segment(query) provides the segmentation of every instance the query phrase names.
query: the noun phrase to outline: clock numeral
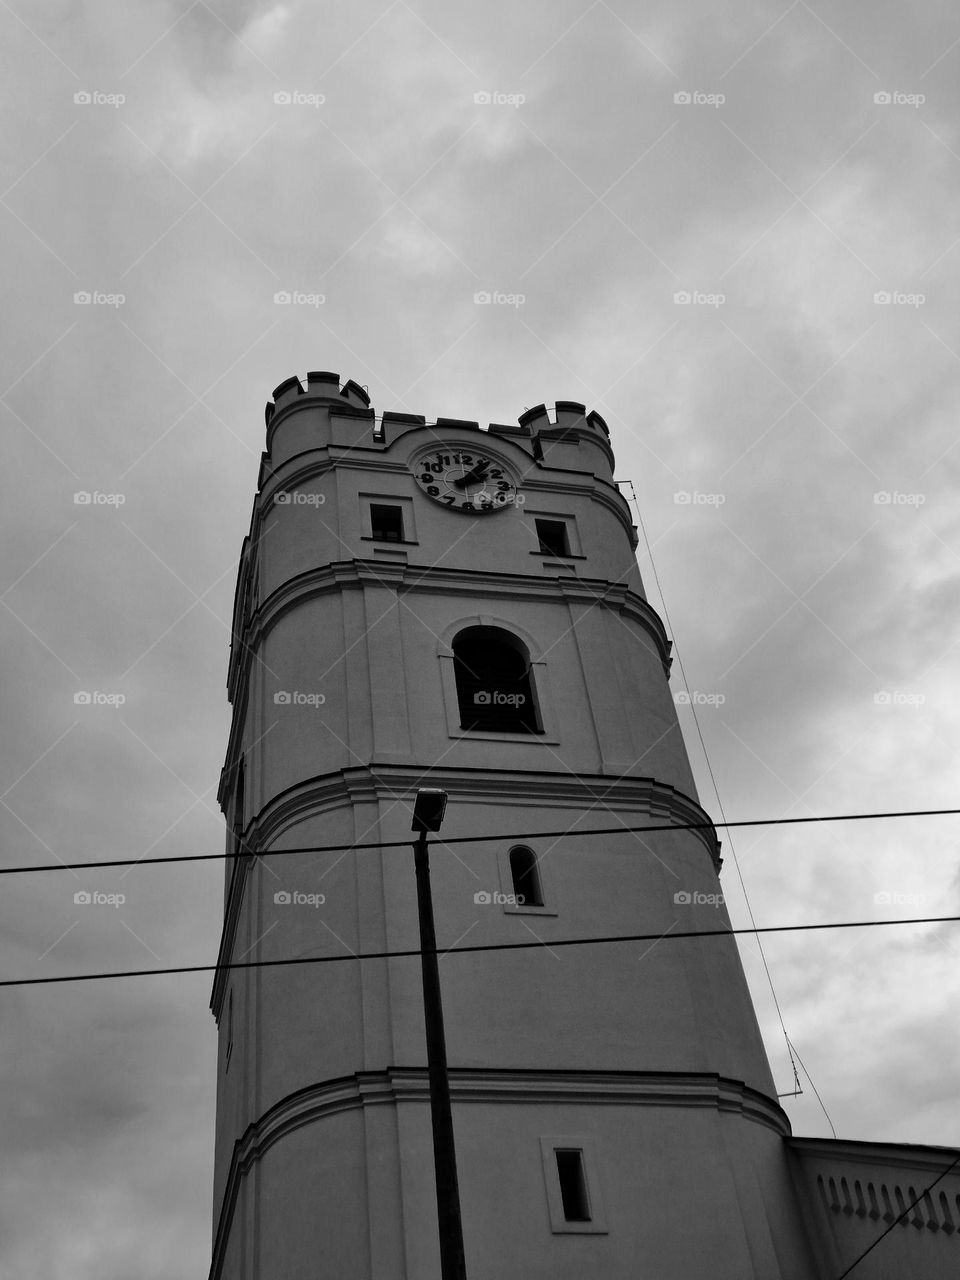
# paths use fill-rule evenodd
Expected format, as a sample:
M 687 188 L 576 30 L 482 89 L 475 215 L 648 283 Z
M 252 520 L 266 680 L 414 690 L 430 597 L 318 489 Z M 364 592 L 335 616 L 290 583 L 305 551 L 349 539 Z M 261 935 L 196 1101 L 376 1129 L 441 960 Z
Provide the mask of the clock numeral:
M 432 484 L 434 479 L 433 473 L 428 472 L 424 472 L 419 477 L 420 482 L 424 484 Z
M 438 486 L 434 485 L 427 486 L 427 493 L 432 496 L 437 496 L 440 494 L 440 490 Z
M 448 505 L 454 505 L 456 500 L 455 495 L 449 494 L 442 496 L 442 501 Z
M 502 480 L 499 480 L 497 486 L 499 492 L 504 492 L 509 491 L 510 487 L 509 483 Z
M 488 474 L 492 479 L 502 480 L 503 476 L 503 471 L 499 469 L 491 469 Z
M 464 502 L 459 509 L 463 511 L 473 511 L 477 509 L 472 502 Z

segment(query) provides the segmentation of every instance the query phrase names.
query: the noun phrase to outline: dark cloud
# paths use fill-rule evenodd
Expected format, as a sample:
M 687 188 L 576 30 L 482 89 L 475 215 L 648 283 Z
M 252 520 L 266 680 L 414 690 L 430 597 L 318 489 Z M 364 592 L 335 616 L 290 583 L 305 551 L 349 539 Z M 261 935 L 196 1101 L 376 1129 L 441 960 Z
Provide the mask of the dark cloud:
M 940 4 L 709 8 L 410 4 L 314 8 L 252 2 L 43 8 L 0 17 L 7 140 L 2 154 L 3 536 L 2 838 L 9 863 L 218 851 L 224 838 L 214 796 L 229 724 L 224 685 L 235 569 L 263 447 L 262 404 L 280 380 L 309 368 L 335 368 L 369 386 L 376 408 L 508 422 L 540 400 L 583 399 L 609 420 L 621 478 L 633 480 L 690 688 L 725 699 L 701 706 L 700 725 L 729 818 L 952 805 L 960 545 L 954 496 L 960 463 L 956 423 L 960 352 L 955 215 L 960 179 L 954 15 Z M 156 1278 L 204 1272 L 209 1244 L 215 1047 L 206 976 L 6 991 L 0 1016 L 5 1137 L 0 1256 L 5 1273 L 120 1279 L 150 1256 Z M 955 1132 L 952 1014 L 958 992 L 957 941 L 949 924 L 769 937 L 765 945 L 787 1027 L 842 1135 L 936 1142 Z M 5 882 L 0 914 L 3 974 L 28 976 L 213 960 L 218 939 L 222 868 L 208 865 L 25 877 Z M 956 835 L 949 820 L 741 831 L 725 839 L 724 885 L 737 925 L 748 921 L 734 852 L 759 924 L 954 913 L 957 902 Z M 743 943 L 747 971 L 781 1091 L 792 1089 L 790 1065 L 755 941 Z M 798 1133 L 828 1132 L 807 1080 L 803 1098 L 785 1101 Z M 718 812 L 692 719 L 681 715 L 705 804 Z M 119 907 L 74 904 L 75 891 L 125 895 Z M 516 306 L 475 306 L 481 289 L 524 296 Z M 274 305 L 282 289 L 324 296 L 316 306 Z M 82 690 L 124 695 L 123 706 L 75 704 Z M 662 604 L 643 543 L 639 559 L 652 602 Z M 74 94 L 125 95 L 123 104 L 74 102 Z M 675 93 L 725 96 L 721 104 L 674 102 Z M 924 95 L 925 102 L 874 102 L 874 94 Z M 84 490 L 123 498 L 76 505 Z M 285 91 L 325 101 L 275 103 Z

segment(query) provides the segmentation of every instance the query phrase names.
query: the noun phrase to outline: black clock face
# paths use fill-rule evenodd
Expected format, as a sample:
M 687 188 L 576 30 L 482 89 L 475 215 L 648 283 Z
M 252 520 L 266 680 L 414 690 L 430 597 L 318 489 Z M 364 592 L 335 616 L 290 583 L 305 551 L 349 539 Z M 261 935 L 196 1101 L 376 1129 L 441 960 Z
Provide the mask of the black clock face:
M 441 445 L 428 453 L 420 455 L 411 465 L 417 483 L 430 498 L 452 509 L 470 514 L 488 513 L 506 508 L 517 501 L 517 486 L 509 472 L 500 461 L 481 450 L 467 449 L 457 445 Z

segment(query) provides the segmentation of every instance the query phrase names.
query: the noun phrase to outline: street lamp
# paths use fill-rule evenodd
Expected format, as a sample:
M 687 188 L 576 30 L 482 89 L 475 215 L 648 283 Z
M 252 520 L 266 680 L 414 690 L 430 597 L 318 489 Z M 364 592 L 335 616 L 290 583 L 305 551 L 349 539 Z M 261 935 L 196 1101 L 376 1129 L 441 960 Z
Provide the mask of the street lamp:
M 420 788 L 417 793 L 411 828 L 419 834 L 414 844 L 426 1037 L 434 1153 L 442 1280 L 466 1280 L 462 1226 L 451 1108 L 428 854 L 427 831 L 440 831 L 448 794 L 438 788 Z

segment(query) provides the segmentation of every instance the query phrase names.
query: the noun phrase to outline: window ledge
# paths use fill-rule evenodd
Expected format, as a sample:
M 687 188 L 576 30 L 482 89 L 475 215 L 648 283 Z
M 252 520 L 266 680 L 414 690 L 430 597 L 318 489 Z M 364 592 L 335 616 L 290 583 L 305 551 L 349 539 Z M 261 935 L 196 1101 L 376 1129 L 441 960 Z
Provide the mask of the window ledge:
M 401 540 L 376 538 L 371 536 L 361 535 L 360 541 L 368 541 L 375 542 L 383 546 L 388 547 L 414 546 L 419 545 L 418 541 L 405 539 Z
M 506 905 L 502 908 L 505 914 L 516 915 L 532 915 L 554 917 L 558 917 L 558 912 L 545 906 L 544 907 L 530 906 L 525 905 L 521 906 Z
M 587 560 L 586 556 L 569 553 L 562 555 L 557 555 L 556 553 L 544 552 L 535 550 L 528 553 L 543 558 L 541 559 L 566 561 L 567 560 Z
M 557 736 L 549 736 L 543 732 L 533 733 L 526 733 L 496 732 L 481 730 L 460 730 L 447 732 L 449 738 L 467 741 L 474 740 L 478 741 L 509 742 L 524 743 L 534 745 L 559 745 L 561 739 Z

